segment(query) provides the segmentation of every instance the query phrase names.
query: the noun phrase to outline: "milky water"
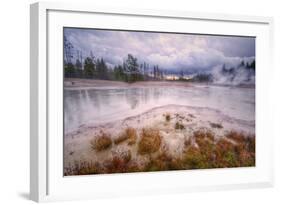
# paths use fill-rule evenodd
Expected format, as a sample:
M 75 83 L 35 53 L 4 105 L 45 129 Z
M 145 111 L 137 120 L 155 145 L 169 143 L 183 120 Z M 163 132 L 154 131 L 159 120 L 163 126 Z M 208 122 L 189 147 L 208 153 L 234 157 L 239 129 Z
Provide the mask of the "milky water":
M 198 107 L 205 107 L 219 110 L 223 113 L 237 119 L 247 120 L 251 121 L 255 120 L 255 88 L 247 88 L 209 85 L 196 85 L 196 84 L 191 87 L 171 86 L 157 86 L 149 87 L 145 86 L 131 87 L 124 87 L 120 88 L 116 87 L 85 88 L 79 88 L 74 90 L 68 89 L 64 89 L 64 114 L 65 132 L 74 131 L 82 125 L 95 125 L 117 120 L 121 120 L 128 117 L 143 113 L 155 107 L 172 104 L 179 105 L 184 105 Z

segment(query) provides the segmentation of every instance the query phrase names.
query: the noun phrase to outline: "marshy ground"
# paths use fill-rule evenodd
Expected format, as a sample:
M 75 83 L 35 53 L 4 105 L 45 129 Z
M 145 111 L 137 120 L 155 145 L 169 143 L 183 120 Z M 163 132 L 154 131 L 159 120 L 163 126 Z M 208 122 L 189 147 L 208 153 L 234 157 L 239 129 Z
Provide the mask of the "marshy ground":
M 123 120 L 118 120 L 93 126 L 87 125 L 82 125 L 75 131 L 67 133 L 64 140 L 64 175 L 74 175 L 138 172 L 176 170 L 198 169 L 255 166 L 255 125 L 254 121 L 247 121 L 233 118 L 223 114 L 219 110 L 201 107 L 195 107 L 175 105 L 167 105 L 154 108 L 143 113 Z

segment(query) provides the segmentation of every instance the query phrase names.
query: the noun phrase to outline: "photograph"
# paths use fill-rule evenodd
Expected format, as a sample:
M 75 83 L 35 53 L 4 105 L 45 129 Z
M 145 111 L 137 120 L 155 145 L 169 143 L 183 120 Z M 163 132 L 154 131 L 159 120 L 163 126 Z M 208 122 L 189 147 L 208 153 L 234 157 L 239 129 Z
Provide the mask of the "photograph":
M 255 130 L 256 112 L 255 94 L 256 52 L 256 36 L 220 35 L 212 34 L 130 30 L 121 30 L 93 28 L 63 27 L 63 63 L 63 149 L 63 176 L 69 176 L 166 171 L 256 167 L 256 134 Z

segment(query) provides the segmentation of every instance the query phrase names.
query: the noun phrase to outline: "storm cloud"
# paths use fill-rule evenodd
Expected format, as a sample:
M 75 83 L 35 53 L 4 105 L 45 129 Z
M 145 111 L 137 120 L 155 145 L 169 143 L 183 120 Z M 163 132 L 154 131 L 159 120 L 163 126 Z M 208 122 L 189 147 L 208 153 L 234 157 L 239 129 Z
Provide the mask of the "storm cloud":
M 207 70 L 226 63 L 228 67 L 237 65 L 243 60 L 249 62 L 255 58 L 255 37 L 249 37 L 225 36 L 203 35 L 167 33 L 146 32 L 124 31 L 103 30 L 91 29 L 68 28 L 64 28 L 64 35 L 67 39 L 74 47 L 74 55 L 76 50 L 82 51 L 84 57 L 89 56 L 91 51 L 96 58 L 104 58 L 107 64 L 113 66 L 118 64 L 122 64 L 123 61 L 129 53 L 137 57 L 139 63 L 146 62 L 152 65 L 159 65 L 160 69 L 175 70 L 192 70 L 196 69 L 201 70 Z

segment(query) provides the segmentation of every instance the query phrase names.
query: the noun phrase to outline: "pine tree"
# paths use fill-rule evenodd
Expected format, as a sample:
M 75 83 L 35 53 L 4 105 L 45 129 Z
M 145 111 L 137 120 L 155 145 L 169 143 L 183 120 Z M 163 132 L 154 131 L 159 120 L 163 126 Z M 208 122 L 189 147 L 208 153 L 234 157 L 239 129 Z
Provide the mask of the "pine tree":
M 84 62 L 84 76 L 87 78 L 93 78 L 95 73 L 95 65 L 90 57 L 87 57 Z
M 137 62 L 137 57 L 136 59 L 133 55 L 129 54 L 128 54 L 127 58 L 124 63 L 124 70 L 127 75 L 128 79 L 127 78 L 128 82 L 133 82 L 139 79 L 140 75 L 139 70 L 139 66 Z

